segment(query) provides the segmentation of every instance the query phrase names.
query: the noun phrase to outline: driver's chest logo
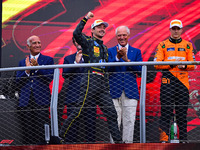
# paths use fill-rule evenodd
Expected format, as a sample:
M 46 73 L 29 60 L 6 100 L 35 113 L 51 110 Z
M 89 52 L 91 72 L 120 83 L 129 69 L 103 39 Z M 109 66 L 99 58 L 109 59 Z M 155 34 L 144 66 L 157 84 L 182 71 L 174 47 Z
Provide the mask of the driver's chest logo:
M 97 57 L 101 56 L 100 55 L 100 51 L 99 47 L 94 46 L 94 55 Z

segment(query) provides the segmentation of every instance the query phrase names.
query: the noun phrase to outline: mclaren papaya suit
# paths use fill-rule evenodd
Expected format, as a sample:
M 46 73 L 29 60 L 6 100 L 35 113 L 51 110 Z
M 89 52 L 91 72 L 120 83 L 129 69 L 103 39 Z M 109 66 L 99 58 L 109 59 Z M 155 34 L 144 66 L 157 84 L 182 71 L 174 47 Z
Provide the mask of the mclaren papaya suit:
M 160 131 L 164 131 L 166 134 L 164 142 L 168 140 L 170 122 L 173 116 L 173 109 L 175 108 L 176 115 L 176 119 L 178 124 L 180 136 L 180 140 L 187 140 L 187 119 L 186 119 L 189 100 L 189 88 L 188 71 L 194 69 L 194 65 L 186 65 L 184 69 L 179 69 L 178 66 L 174 65 L 156 65 L 155 68 L 157 69 L 161 69 L 163 74 L 162 76 L 162 80 L 160 92 L 161 110 L 161 119 L 160 117 L 161 122 Z M 193 47 L 191 43 L 181 38 L 177 40 L 173 39 L 170 36 L 170 38 L 160 43 L 159 44 L 153 61 L 195 61 L 195 59 L 193 53 Z M 161 142 L 163 138 L 164 137 L 160 137 Z

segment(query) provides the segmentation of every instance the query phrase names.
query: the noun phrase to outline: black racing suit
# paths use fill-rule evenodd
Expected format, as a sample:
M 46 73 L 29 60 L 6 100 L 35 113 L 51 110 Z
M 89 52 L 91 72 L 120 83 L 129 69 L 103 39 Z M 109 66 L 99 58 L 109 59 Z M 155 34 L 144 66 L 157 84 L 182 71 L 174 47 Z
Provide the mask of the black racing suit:
M 117 118 L 117 114 L 111 97 L 109 91 L 108 77 L 105 72 L 107 68 L 103 67 L 92 67 L 88 68 L 85 68 L 84 74 L 81 80 L 80 97 L 79 101 L 76 105 L 76 107 L 73 112 L 68 117 L 64 125 L 66 128 L 64 135 L 69 137 L 68 132 L 71 128 L 76 128 L 76 123 L 78 117 L 81 117 L 81 113 L 86 110 L 89 120 L 85 124 L 85 131 L 84 131 L 87 136 L 84 140 L 87 142 L 93 142 L 97 141 L 97 137 L 95 137 L 95 130 L 96 124 L 95 126 L 96 114 L 96 106 L 98 105 L 104 114 L 107 118 L 108 122 L 108 127 L 111 134 L 115 143 L 122 141 L 120 132 L 118 128 Z M 97 39 L 93 37 L 89 37 L 82 34 L 82 31 L 88 19 L 83 18 L 78 25 L 73 33 L 74 38 L 76 39 L 77 43 L 81 45 L 83 50 L 82 51 L 84 63 L 99 63 L 108 61 L 108 57 L 107 46 L 103 45 L 103 41 Z M 69 139 L 71 138 L 66 138 Z

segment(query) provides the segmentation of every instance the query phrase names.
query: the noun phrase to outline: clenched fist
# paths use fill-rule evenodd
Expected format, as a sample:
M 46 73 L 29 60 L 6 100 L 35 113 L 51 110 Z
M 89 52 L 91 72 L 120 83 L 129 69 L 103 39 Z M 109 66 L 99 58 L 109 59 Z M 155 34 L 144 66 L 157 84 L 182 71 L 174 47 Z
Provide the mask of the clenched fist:
M 85 17 L 88 19 L 90 19 L 94 17 L 94 14 L 92 12 L 88 12 L 88 13 Z

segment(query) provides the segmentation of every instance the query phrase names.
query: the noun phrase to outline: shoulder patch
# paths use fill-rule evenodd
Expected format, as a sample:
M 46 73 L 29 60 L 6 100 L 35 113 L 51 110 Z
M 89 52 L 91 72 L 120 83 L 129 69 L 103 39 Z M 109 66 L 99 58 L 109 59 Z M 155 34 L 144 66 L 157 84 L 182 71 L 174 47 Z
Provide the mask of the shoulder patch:
M 165 48 L 165 44 L 163 40 L 162 44 L 162 48 Z
M 187 45 L 187 49 L 190 49 L 190 47 L 188 43 Z

